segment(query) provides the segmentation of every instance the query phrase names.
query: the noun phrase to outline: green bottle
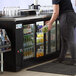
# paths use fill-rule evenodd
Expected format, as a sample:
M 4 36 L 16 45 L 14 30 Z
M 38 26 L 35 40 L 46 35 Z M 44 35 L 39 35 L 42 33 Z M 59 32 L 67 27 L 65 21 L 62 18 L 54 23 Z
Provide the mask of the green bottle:
M 48 26 L 46 25 L 42 27 L 42 32 L 44 33 L 48 32 Z

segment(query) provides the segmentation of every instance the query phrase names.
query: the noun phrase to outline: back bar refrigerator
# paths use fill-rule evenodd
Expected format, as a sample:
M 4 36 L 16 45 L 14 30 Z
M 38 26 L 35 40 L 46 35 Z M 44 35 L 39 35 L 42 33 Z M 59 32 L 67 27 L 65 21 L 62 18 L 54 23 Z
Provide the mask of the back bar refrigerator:
M 37 21 L 36 23 L 28 24 L 20 24 L 22 23 L 18 24 L 12 24 L 11 28 L 9 24 L 8 28 L 6 28 L 6 31 L 10 39 L 11 43 L 11 52 L 10 52 L 7 54 L 5 54 L 5 59 L 4 61 L 6 62 L 5 67 L 6 70 L 14 71 L 18 71 L 25 67 L 29 67 L 27 66 L 34 64 L 37 59 L 37 58 L 41 58 L 42 59 L 41 57 L 45 58 L 46 56 L 44 55 L 52 54 L 50 53 L 56 52 L 57 48 L 57 43 L 58 39 L 60 40 L 59 36 L 57 35 L 59 35 L 55 25 L 53 25 L 52 30 L 46 33 L 43 33 L 40 29 L 41 26 L 44 26 L 44 21 Z M 34 59 L 35 57 L 35 61 Z M 11 30 L 8 30 L 9 29 Z

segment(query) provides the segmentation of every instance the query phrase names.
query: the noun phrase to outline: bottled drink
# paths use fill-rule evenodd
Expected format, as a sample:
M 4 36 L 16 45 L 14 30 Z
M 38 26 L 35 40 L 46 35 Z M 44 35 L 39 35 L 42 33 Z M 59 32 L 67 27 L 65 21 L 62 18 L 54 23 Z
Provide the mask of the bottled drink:
M 40 56 L 43 56 L 44 55 L 43 46 L 40 46 Z
M 48 26 L 46 25 L 41 28 L 41 29 L 43 33 L 49 32 L 48 31 Z
M 38 49 L 37 52 L 36 57 L 38 58 L 39 57 L 40 49 Z
M 28 45 L 28 37 L 27 34 L 25 40 L 26 38 L 26 48 Z
M 1 38 L 2 40 L 1 45 L 5 45 L 5 39 L 3 35 L 3 31 L 1 31 Z M 6 49 L 4 48 L 1 49 L 2 51 Z
M 30 57 L 32 57 L 32 46 L 30 49 Z
M 25 50 L 24 53 L 25 51 L 25 56 L 27 56 L 27 49 L 25 49 Z
M 2 40 L 0 36 L 0 45 L 2 45 Z
M 38 29 L 40 29 L 44 26 L 40 25 L 39 24 Z
M 27 50 L 26 49 L 26 59 L 28 55 Z

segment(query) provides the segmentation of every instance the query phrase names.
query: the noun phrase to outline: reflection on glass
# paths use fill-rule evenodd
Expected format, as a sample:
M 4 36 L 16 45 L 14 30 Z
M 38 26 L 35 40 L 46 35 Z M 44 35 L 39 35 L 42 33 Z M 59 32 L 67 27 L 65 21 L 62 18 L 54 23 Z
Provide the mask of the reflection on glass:
M 55 23 L 54 21 L 51 31 L 51 36 L 50 34 L 51 38 L 50 36 L 51 40 L 50 38 L 51 42 L 51 53 L 56 51 L 56 28 Z
M 48 31 L 46 34 L 46 54 L 48 54 Z
M 60 32 L 59 21 L 57 21 L 57 49 L 59 52 L 60 48 Z

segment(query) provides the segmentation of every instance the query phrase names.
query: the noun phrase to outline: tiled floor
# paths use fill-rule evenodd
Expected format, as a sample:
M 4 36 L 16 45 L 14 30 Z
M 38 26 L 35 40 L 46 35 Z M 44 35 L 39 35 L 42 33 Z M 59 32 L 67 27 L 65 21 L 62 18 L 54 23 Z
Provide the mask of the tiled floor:
M 5 70 L 3 74 L 0 73 L 0 76 L 76 76 L 76 66 L 65 65 L 65 64 L 60 63 L 56 63 L 52 62 L 55 60 L 51 60 L 53 61 L 50 61 L 37 65 L 24 69 L 18 72 L 6 72 Z

